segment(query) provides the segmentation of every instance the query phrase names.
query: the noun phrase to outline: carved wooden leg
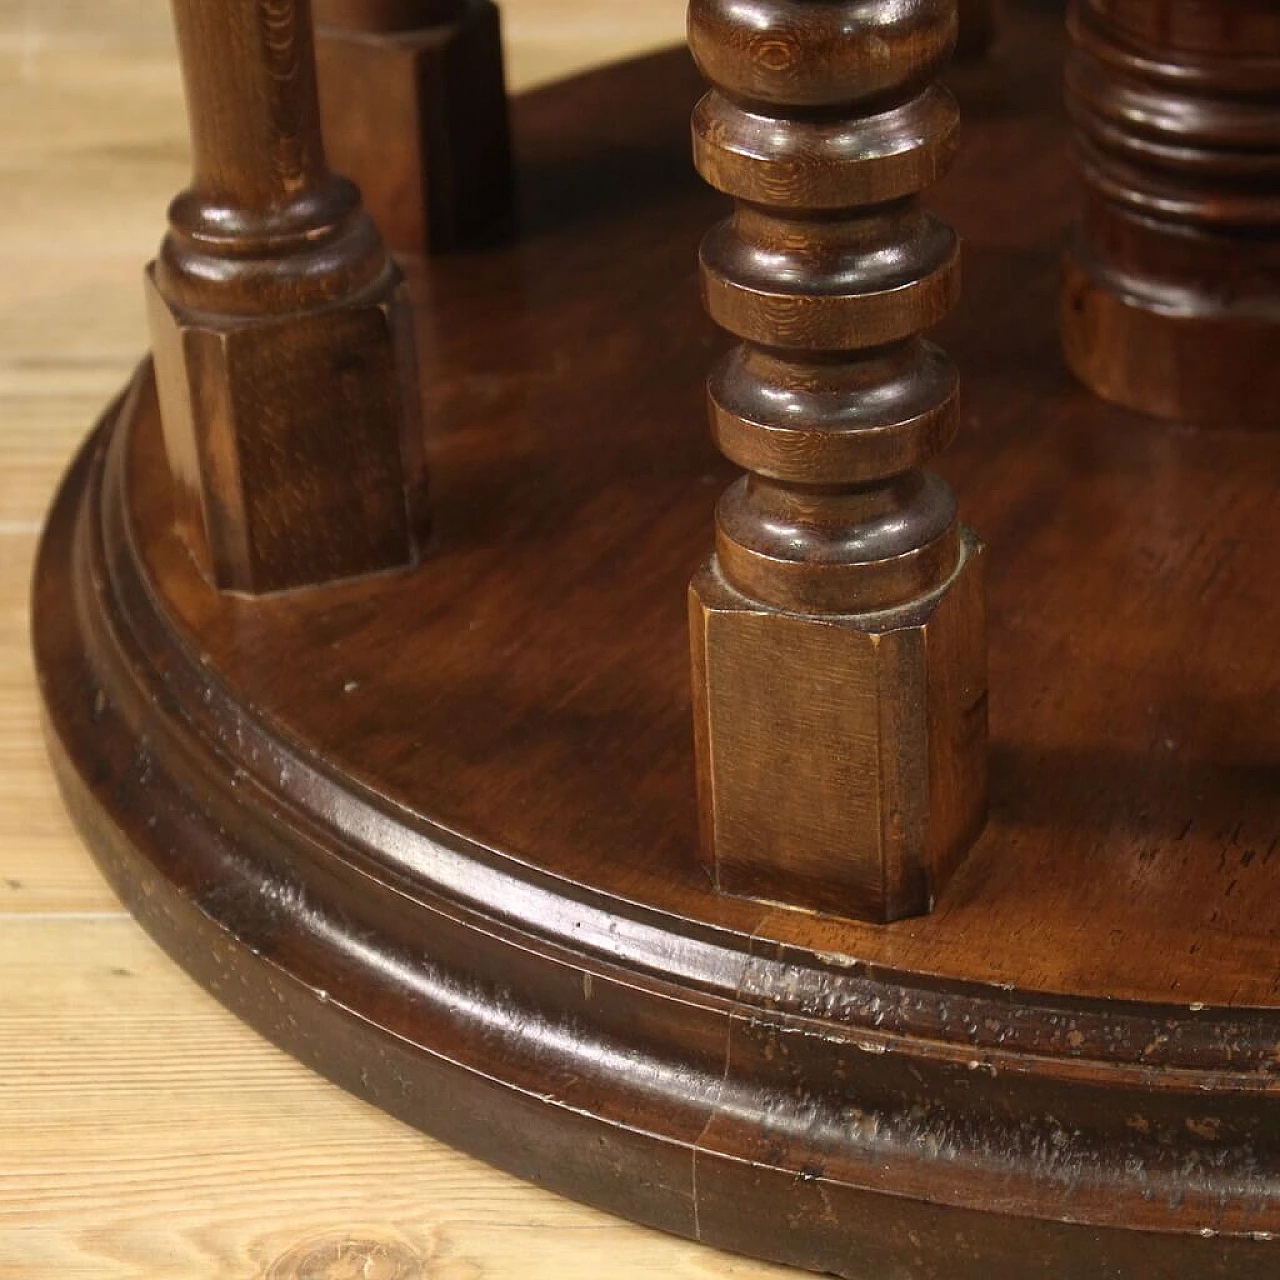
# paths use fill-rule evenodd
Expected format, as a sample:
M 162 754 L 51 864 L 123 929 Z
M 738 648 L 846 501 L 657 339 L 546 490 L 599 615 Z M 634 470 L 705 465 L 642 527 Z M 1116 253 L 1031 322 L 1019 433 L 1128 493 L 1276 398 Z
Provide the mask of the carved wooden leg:
M 990 50 L 998 34 L 1001 17 L 1002 0 L 958 0 L 959 34 L 955 57 L 959 60 L 980 58 Z
M 179 524 L 206 573 L 221 587 L 255 593 L 311 584 L 415 562 L 425 508 L 420 411 L 408 304 L 403 282 L 352 184 L 328 171 L 321 141 L 309 9 L 306 0 L 173 0 L 188 97 L 194 159 L 194 183 L 170 208 L 171 229 L 147 275 L 155 363 L 167 452 L 177 484 Z
M 488 240 L 509 231 L 514 221 L 514 188 L 499 12 L 492 0 L 316 0 L 321 100 L 326 141 L 335 166 L 357 179 L 369 208 L 392 248 L 405 251 L 436 252 Z
M 1076 0 L 1071 11 L 1067 83 L 1077 159 L 1083 182 L 1082 220 L 1067 262 L 1062 328 L 1067 359 L 1081 380 L 1105 398 L 1157 415 L 1223 426 L 1280 426 L 1280 56 L 1280 7 L 1272 0 L 1128 0 Z
M 957 424 L 957 378 L 948 358 L 919 334 L 947 314 L 958 289 L 958 245 L 952 230 L 922 210 L 917 193 L 943 172 L 954 152 L 957 114 L 952 97 L 935 82 L 956 40 L 955 0 L 811 5 L 800 0 L 758 0 L 747 19 L 733 0 L 694 0 L 690 13 L 691 47 L 714 88 L 697 109 L 694 125 L 696 160 L 705 179 L 739 201 L 732 216 L 709 233 L 702 248 L 704 291 L 712 318 L 745 341 L 715 370 L 709 386 L 712 429 L 722 451 L 749 472 L 719 503 L 716 554 L 691 585 L 693 680 L 704 856 L 717 885 L 726 891 L 882 921 L 924 912 L 980 830 L 985 812 L 986 658 L 978 542 L 958 524 L 954 499 L 944 481 L 920 468 L 950 441 Z

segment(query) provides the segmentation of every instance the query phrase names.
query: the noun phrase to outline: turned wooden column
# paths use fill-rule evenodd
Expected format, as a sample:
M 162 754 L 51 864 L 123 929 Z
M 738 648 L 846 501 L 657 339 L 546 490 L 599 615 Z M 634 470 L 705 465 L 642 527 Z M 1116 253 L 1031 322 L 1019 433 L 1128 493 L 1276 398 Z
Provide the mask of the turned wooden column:
M 959 60 L 976 59 L 986 54 L 997 39 L 1001 20 L 1002 0 L 958 0 L 959 33 L 955 57 Z
M 947 355 L 920 335 L 950 310 L 960 285 L 955 232 L 923 209 L 917 194 L 945 170 L 956 148 L 957 109 L 938 81 L 957 36 L 955 0 L 894 0 L 815 4 L 802 0 L 694 0 L 690 10 L 691 49 L 713 88 L 695 111 L 695 160 L 705 180 L 736 199 L 734 213 L 707 235 L 700 254 L 706 305 L 715 321 L 742 339 L 708 383 L 712 430 L 721 451 L 748 471 L 718 504 L 715 554 L 691 585 L 693 684 L 704 860 L 720 890 L 880 921 L 925 912 L 982 827 L 985 810 L 986 658 L 979 543 L 958 521 L 953 494 L 925 465 L 950 441 L 957 427 L 957 375 Z
M 490 240 L 512 230 L 515 196 L 499 11 L 492 0 L 316 0 L 321 101 L 326 141 L 335 166 L 358 181 L 369 209 L 393 249 L 414 252 L 438 252 Z
M 1083 381 L 1106 399 L 1154 414 L 1216 426 L 1280 427 L 1280 6 L 1272 0 L 1075 0 L 1071 8 L 1067 90 L 1082 188 L 1081 217 L 1068 258 L 1062 329 L 1068 362 Z
M 194 169 L 192 184 L 171 206 L 169 233 L 147 275 L 154 356 L 166 447 L 176 483 L 179 525 L 206 573 L 221 587 L 257 594 L 414 563 L 425 518 L 423 449 L 414 352 L 405 286 L 351 183 L 328 170 L 321 138 L 309 7 L 305 0 L 174 0 L 173 8 L 187 91 Z

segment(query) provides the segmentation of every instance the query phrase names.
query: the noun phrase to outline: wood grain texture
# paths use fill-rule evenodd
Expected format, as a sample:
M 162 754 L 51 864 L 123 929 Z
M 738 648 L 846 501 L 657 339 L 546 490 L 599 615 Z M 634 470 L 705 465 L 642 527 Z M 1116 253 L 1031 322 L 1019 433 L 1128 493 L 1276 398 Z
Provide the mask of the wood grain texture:
M 217 596 L 196 576 L 163 511 L 155 403 L 146 381 L 71 475 L 45 547 L 40 642 L 58 764 L 85 829 L 131 907 L 223 1000 L 353 1090 L 527 1174 L 673 1229 L 851 1274 L 931 1277 L 1272 1277 L 1277 1237 L 1275 896 L 1265 892 L 1275 836 L 1274 705 L 1268 618 L 1276 439 L 1169 432 L 1103 407 L 1069 381 L 1057 360 L 1052 307 L 1067 185 L 1055 88 L 1061 29 L 1023 14 L 1008 30 L 1009 59 L 967 82 L 971 146 L 937 204 L 970 239 L 970 293 L 944 334 L 969 376 L 969 427 L 942 466 L 969 491 L 992 540 L 997 769 L 992 824 L 930 917 L 880 929 L 714 895 L 696 870 L 679 585 L 703 552 L 712 503 L 729 470 L 692 423 L 715 338 L 697 307 L 688 249 L 715 205 L 683 163 L 693 72 L 678 53 L 563 85 L 518 105 L 531 200 L 525 241 L 419 275 L 443 315 L 485 317 L 424 334 L 437 432 L 438 544 L 431 574 L 252 603 Z M 1211 617 L 1197 649 L 1186 645 L 1185 617 Z M 68 594 L 90 574 L 112 589 Z M 1134 503 L 1135 474 L 1160 502 Z
M 944 935 L 929 942 L 929 970 L 905 973 L 867 955 L 892 938 L 841 921 L 791 917 L 799 932 L 784 942 L 781 914 L 735 928 L 736 907 L 689 879 L 687 861 L 665 869 L 674 914 L 654 899 L 655 882 L 617 894 L 631 860 L 594 841 L 579 849 L 586 873 L 565 877 L 566 857 L 603 808 L 578 797 L 558 846 L 543 835 L 513 855 L 433 821 L 434 799 L 418 800 L 415 817 L 278 725 L 291 670 L 272 664 L 270 692 L 232 693 L 269 649 L 272 632 L 306 598 L 255 603 L 229 601 L 195 579 L 159 498 L 154 390 L 145 372 L 69 474 L 41 550 L 36 642 L 54 735 L 50 751 L 82 830 L 124 901 L 169 952 L 243 1018 L 348 1089 L 527 1178 L 681 1234 L 863 1280 L 905 1265 L 913 1280 L 1083 1280 L 1101 1273 L 1134 1280 L 1268 1279 L 1274 1272 L 1276 1150 L 1269 1115 L 1276 1073 L 1277 1005 L 1219 1000 L 1211 974 L 1197 973 L 1178 1001 L 1131 997 L 1117 968 L 1101 992 L 1028 988 L 1066 923 L 1080 952 L 1107 932 L 1133 964 L 1137 951 L 1107 919 L 1041 917 L 1048 944 L 1010 954 L 990 937 L 981 899 L 949 958 Z M 456 617 L 391 580 L 316 595 L 306 631 L 308 693 L 325 687 L 315 660 L 323 654 L 350 668 L 389 646 L 333 639 L 332 624 L 380 618 L 397 597 L 436 622 L 433 658 Z M 504 787 L 471 795 L 487 822 L 510 823 L 512 762 L 580 729 L 550 712 L 503 764 Z M 373 702 L 375 735 L 392 715 L 372 673 L 329 702 L 307 697 L 352 749 L 350 713 Z M 1224 906 L 1236 883 L 1217 896 L 1202 840 L 1180 892 Z M 636 66 L 666 103 L 684 63 L 658 59 Z M 1003 951 L 1023 980 L 996 984 L 984 978 L 980 945 Z M 1249 934 L 1224 930 L 1231 976 L 1256 966 Z M 226 670 L 225 604 L 246 647 L 235 675 Z M 611 802 L 627 783 L 597 791 L 621 826 L 647 815 Z M 1180 937 L 1138 943 L 1176 970 Z M 450 767 L 437 753 L 418 794 L 433 795 Z M 466 718 L 444 721 L 449 746 L 465 748 Z M 459 628 L 475 666 L 487 647 L 469 626 Z M 548 877 L 529 857 L 560 859 Z M 950 979 L 929 972 L 944 959 L 956 967 Z M 481 721 L 502 716 L 502 691 Z M 389 774 L 384 737 L 376 772 Z M 199 624 L 198 650 L 182 637 Z M 616 84 L 621 70 L 585 88 Z
M 1036 981 L 1085 987 L 1124 979 L 1177 1002 L 1275 1003 L 1275 948 L 1266 873 L 1274 838 L 1275 701 L 1268 654 L 1233 642 L 1268 614 L 1274 477 L 1280 462 L 1273 445 L 1163 432 L 1093 405 L 1054 371 L 1052 252 L 1066 198 L 1055 153 L 1019 132 L 1017 97 L 1053 71 L 1014 60 L 977 89 L 986 139 L 961 164 L 972 186 L 947 195 L 948 213 L 971 239 L 971 295 L 949 340 L 972 377 L 967 437 L 997 435 L 1003 476 L 1017 476 L 1022 499 L 1005 507 L 989 493 L 984 527 L 999 554 L 997 673 L 1011 671 L 1021 650 L 1034 651 L 1037 666 L 999 711 L 997 810 L 1012 842 L 1044 875 L 1024 912 L 1015 874 L 981 863 L 951 908 L 994 896 L 987 945 L 1036 951 L 1038 914 L 1065 894 L 1078 927 L 1032 958 Z M 0 1084 L 22 1104 L 0 1112 L 0 1239 L 19 1245 L 0 1259 L 0 1269 L 17 1277 L 336 1275 L 403 1271 L 452 1276 L 779 1274 L 638 1230 L 523 1188 L 385 1122 L 262 1046 L 176 973 L 127 921 L 0 917 L 0 1032 Z M 68 449 L 144 345 L 110 310 L 110 274 L 60 270 L 36 281 L 21 253 L 45 242 L 36 226 L 19 232 L 0 304 L 14 346 L 0 351 L 5 412 L 17 406 L 19 481 L 5 491 L 29 537 Z M 1179 610 L 1209 618 L 1198 650 L 1171 633 L 1118 649 L 1104 636 L 1062 623 L 1115 603 L 1121 625 Z M 1025 167 L 1053 198 L 1035 214 L 994 223 L 977 191 L 1006 189 L 1011 162 Z M 1027 274 L 1029 294 L 991 345 L 988 307 L 1014 271 Z M 57 859 L 88 864 L 78 846 L 49 838 L 47 860 L 6 839 L 3 852 L 57 879 Z M 86 228 L 102 210 L 71 208 L 80 192 L 73 166 L 38 189 L 72 194 L 49 221 Z M 482 361 L 457 395 L 489 406 L 514 393 Z M 1045 611 L 1036 572 L 1048 560 L 1064 568 L 1062 612 Z M 1046 818 L 1084 812 L 1089 822 L 1075 844 L 1050 835 Z M 121 88 L 109 74 L 93 126 L 99 143 Z M 136 308 L 136 264 L 159 230 L 156 222 L 119 279 Z M 947 467 L 963 485 L 980 474 L 965 446 Z M 104 963 L 134 973 L 139 987 L 123 998 Z M 1205 892 L 1179 892 L 1179 884 L 1212 863 Z M 502 456 L 500 441 L 484 437 L 480 475 Z M 897 958 L 921 944 L 913 925 L 895 936 Z M 1070 726 L 1086 722 L 1102 747 L 1084 750 Z M 534 403 L 552 409 L 545 381 L 527 380 Z M 1077 486 L 1078 504 L 1059 503 L 1064 470 Z M 650 439 L 635 439 L 623 461 L 650 458 Z M 1119 924 L 1090 932 L 1095 915 L 1116 908 Z M 52 40 L 61 21 L 87 17 L 60 9 L 48 13 Z M 647 281 L 669 315 L 669 280 Z M 64 66 L 82 65 L 76 26 Z M 1162 930 L 1187 942 L 1153 954 Z M 1086 565 L 1079 548 L 1092 536 L 1102 550 Z M 559 350 L 566 363 L 581 346 L 570 333 Z M 15 175 L 31 162 L 28 143 L 18 146 Z M 1145 1250 L 1131 1274 L 1155 1274 Z M 1136 952 L 1146 968 L 1131 976 L 1124 965 Z M 3 549 L 26 558 L 21 533 Z M 704 516 L 721 473 L 710 471 Z M 116 359 L 100 393 L 93 380 Z M 684 530 L 692 546 L 706 524 Z M 279 1070 L 280 1089 L 259 1087 Z M 45 466 L 46 492 L 31 487 Z
M 1280 9 L 1268 0 L 1224 0 L 1210 6 L 1191 0 L 1076 0 L 1070 11 L 1071 42 L 1066 79 L 1073 148 L 1081 179 L 1081 213 L 1067 258 L 1062 318 L 1066 359 L 1086 384 L 1110 400 L 1166 418 L 1225 428 L 1280 427 L 1280 220 Z
M 353 182 L 330 169 L 323 144 L 310 0 L 232 0 L 217 6 L 174 0 L 174 11 L 194 154 L 191 182 L 170 205 L 168 231 L 146 275 L 148 313 L 177 517 L 186 543 L 208 578 L 224 589 L 259 594 L 417 565 L 428 524 L 421 402 L 407 288 Z
M 647 1280 L 657 1273 L 693 1280 L 782 1277 L 793 1273 L 691 1246 L 591 1211 L 457 1155 L 314 1077 L 241 1026 L 178 970 L 128 919 L 8 919 L 0 928 L 0 1078 L 5 1098 L 0 1166 L 0 1276 L 7 1280 L 266 1280 L 559 1280 L 574 1276 Z
M 372 4 L 365 0 L 324 0 L 316 4 L 317 54 L 326 147 L 336 169 L 358 182 L 366 204 L 388 244 L 397 251 L 438 252 L 484 243 L 513 231 L 515 196 L 499 10 L 490 0 L 399 0 Z
M 717 505 L 714 554 L 692 581 L 689 599 L 702 859 L 719 890 L 882 923 L 928 912 L 981 829 L 986 808 L 986 650 L 979 543 L 959 525 L 955 496 L 928 465 L 952 441 L 959 422 L 958 376 L 947 354 L 923 336 L 949 313 L 959 293 L 960 257 L 955 231 L 922 207 L 921 191 L 948 172 L 956 149 L 958 111 L 940 78 L 955 48 L 955 0 L 816 6 L 769 0 L 747 9 L 724 0 L 692 0 L 689 25 L 692 53 L 712 87 L 693 112 L 694 161 L 706 182 L 735 201 L 733 212 L 704 236 L 700 255 L 703 298 L 711 318 L 740 342 L 712 371 L 706 388 L 712 433 L 721 452 L 746 471 Z
M 189 175 L 181 88 L 167 7 L 156 0 L 105 0 L 93 5 L 0 0 L 0 346 L 0 1094 L 0 1275 L 7 1280 L 242 1280 L 348 1279 L 561 1280 L 570 1277 L 772 1277 L 792 1273 L 702 1249 L 561 1200 L 426 1139 L 340 1092 L 262 1041 L 183 976 L 125 915 L 70 826 L 47 768 L 30 657 L 28 587 L 35 537 L 66 459 L 148 343 L 137 270 L 161 239 L 166 203 Z M 576 0 L 505 0 L 510 74 L 517 89 L 593 63 L 681 39 L 683 0 L 586 9 Z

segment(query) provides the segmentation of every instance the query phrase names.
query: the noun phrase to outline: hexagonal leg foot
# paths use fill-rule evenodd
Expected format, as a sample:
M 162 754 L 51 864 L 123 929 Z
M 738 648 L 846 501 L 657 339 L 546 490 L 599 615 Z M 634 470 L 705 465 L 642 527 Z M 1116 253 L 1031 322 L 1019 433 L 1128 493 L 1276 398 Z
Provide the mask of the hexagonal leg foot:
M 317 32 L 317 61 L 326 148 L 335 169 L 354 179 L 363 191 L 364 202 L 391 248 L 405 252 L 436 252 L 498 238 L 513 228 L 515 200 L 499 13 L 492 0 L 469 0 L 459 21 L 411 30 L 373 33 L 321 25 Z
M 979 542 L 966 529 L 957 570 L 938 592 L 905 608 L 856 617 L 818 617 L 784 613 L 740 595 L 725 581 L 713 559 L 694 579 L 690 594 L 695 722 L 704 863 L 721 891 L 879 923 L 925 913 L 982 828 L 986 807 L 986 642 Z
M 415 564 L 427 522 L 424 448 L 409 304 L 401 273 L 391 266 L 370 292 L 341 306 L 279 316 L 241 317 L 195 313 L 163 297 L 152 269 L 146 273 L 148 306 L 166 449 L 174 478 L 178 525 L 206 575 L 222 589 L 261 594 Z

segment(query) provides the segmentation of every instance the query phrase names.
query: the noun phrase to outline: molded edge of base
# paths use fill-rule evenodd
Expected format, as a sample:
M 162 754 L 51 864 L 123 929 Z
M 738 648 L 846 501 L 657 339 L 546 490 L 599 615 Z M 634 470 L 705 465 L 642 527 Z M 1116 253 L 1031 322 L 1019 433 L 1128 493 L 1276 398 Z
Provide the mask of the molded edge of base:
M 1086 1063 L 974 1052 L 921 1037 L 881 1036 L 841 1021 L 771 1011 L 767 954 L 746 961 L 731 1002 L 705 993 L 676 971 L 662 977 L 566 951 L 427 891 L 408 901 L 351 842 L 246 778 L 199 728 L 201 710 L 164 671 L 185 659 L 174 649 L 157 665 L 129 616 L 147 593 L 123 532 L 121 468 L 135 393 L 104 425 L 69 473 L 44 533 L 34 589 L 34 630 L 51 754 L 70 810 L 106 877 L 152 936 L 207 989 L 264 1035 L 344 1087 L 434 1136 L 520 1176 L 643 1223 L 741 1252 L 852 1277 L 909 1276 L 916 1280 L 1022 1280 L 1110 1275 L 1157 1280 L 1223 1274 L 1255 1280 L 1275 1275 L 1276 1171 L 1251 1148 L 1275 1103 L 1272 1091 L 1222 1087 L 1208 1098 L 1157 1073 L 1108 1075 Z M 1188 1125 L 1211 1106 L 1220 1120 L 1211 1144 Z

